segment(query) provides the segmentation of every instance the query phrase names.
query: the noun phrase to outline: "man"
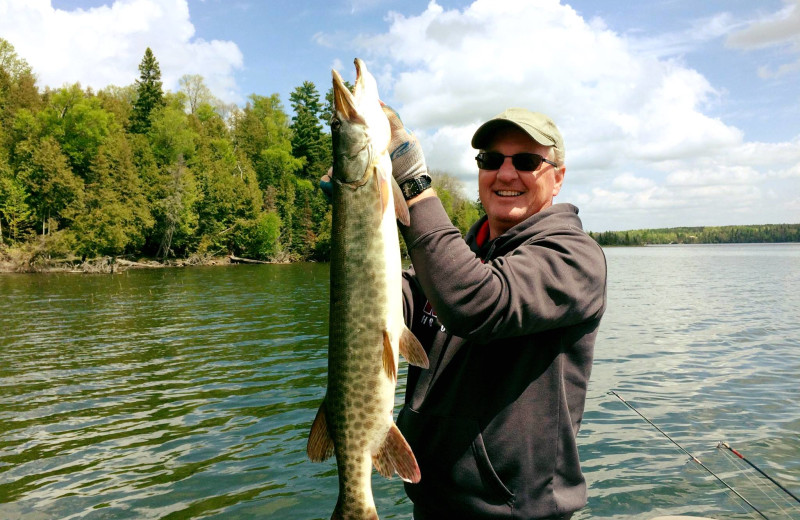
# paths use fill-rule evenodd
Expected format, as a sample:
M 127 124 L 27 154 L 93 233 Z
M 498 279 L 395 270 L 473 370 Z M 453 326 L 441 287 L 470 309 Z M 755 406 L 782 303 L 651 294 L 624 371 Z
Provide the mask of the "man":
M 606 305 L 606 263 L 601 249 L 582 229 L 577 208 L 568 204 L 553 204 L 565 177 L 564 146 L 560 132 L 549 117 L 523 109 L 511 108 L 480 126 L 471 142 L 477 153 L 479 196 L 487 215 L 475 224 L 464 239 L 450 221 L 430 185 L 422 151 L 414 136 L 406 131 L 395 112 L 386 108 L 394 132 L 391 148 L 394 175 L 406 195 L 412 225 L 401 229 L 414 267 L 404 274 L 405 320 L 427 350 L 430 368 L 409 367 L 405 404 L 396 421 L 417 457 L 423 479 L 417 484 L 406 484 L 406 492 L 414 503 L 414 520 L 451 518 L 470 519 L 566 519 L 586 504 L 586 484 L 581 472 L 575 437 L 580 427 L 598 327 Z

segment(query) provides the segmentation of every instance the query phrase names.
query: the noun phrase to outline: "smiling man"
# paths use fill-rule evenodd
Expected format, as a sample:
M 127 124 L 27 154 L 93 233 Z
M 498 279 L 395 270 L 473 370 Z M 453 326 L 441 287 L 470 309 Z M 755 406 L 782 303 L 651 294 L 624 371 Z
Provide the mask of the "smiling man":
M 523 109 L 510 108 L 479 127 L 471 142 L 478 149 L 479 195 L 486 212 L 464 238 L 450 222 L 431 184 L 417 138 L 406 131 L 396 113 L 386 108 L 393 129 L 392 170 L 408 201 L 411 225 L 401 228 L 414 266 L 404 273 L 405 321 L 425 347 L 431 366 L 427 369 L 409 366 L 405 404 L 396 421 L 415 453 L 423 478 L 416 484 L 406 484 L 406 492 L 414 503 L 414 520 L 450 518 L 473 519 L 567 519 L 586 503 L 586 485 L 581 471 L 576 440 L 583 413 L 596 335 L 606 304 L 606 262 L 601 248 L 583 231 L 576 206 L 552 203 L 565 178 L 564 143 L 558 128 L 548 116 Z
M 557 128 L 549 117 L 522 109 L 511 108 L 505 111 L 479 128 L 472 140 L 472 147 L 482 149 L 476 158 L 479 169 L 479 196 L 488 216 L 490 238 L 495 238 L 532 215 L 551 206 L 563 183 L 565 168 L 563 164 L 563 141 Z

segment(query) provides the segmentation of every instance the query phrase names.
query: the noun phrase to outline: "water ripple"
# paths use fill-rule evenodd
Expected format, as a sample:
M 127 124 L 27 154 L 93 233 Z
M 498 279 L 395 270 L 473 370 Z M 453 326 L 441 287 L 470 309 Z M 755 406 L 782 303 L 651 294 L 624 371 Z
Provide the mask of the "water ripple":
M 196 518 L 329 518 L 338 491 L 334 462 L 311 464 L 304 455 L 307 433 L 325 389 L 328 305 L 328 266 L 304 264 L 126 273 L 113 276 L 18 275 L 0 276 L 3 362 L 0 366 L 0 517 L 13 519 Z M 715 445 L 724 439 L 800 493 L 800 412 L 796 406 L 800 351 L 797 317 L 800 306 L 800 246 L 710 247 L 609 249 L 609 308 L 597 342 L 596 361 L 579 442 L 582 462 L 590 487 L 590 504 L 574 519 L 647 517 L 670 514 L 700 514 L 721 519 L 752 518 L 718 483 L 607 391 L 612 388 L 766 511 L 800 519 L 800 512 L 782 513 Z M 386 480 L 376 474 L 372 482 L 382 518 L 408 518 L 411 508 L 398 479 Z M 405 389 L 401 379 L 397 402 Z

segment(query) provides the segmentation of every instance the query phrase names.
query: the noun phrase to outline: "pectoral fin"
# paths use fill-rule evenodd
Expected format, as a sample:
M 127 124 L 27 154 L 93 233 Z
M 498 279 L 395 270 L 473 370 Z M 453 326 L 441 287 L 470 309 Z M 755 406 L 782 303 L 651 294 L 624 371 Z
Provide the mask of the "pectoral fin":
M 386 373 L 393 381 L 397 382 L 397 372 L 398 368 L 395 360 L 394 353 L 389 336 L 388 331 L 384 330 L 383 335 L 383 355 L 382 357 L 384 370 Z
M 388 172 L 376 165 L 375 169 L 378 182 L 378 187 L 380 194 L 382 213 L 383 214 L 387 211 L 390 194 L 392 189 L 391 183 L 393 179 L 390 171 Z
M 409 210 L 401 189 L 398 184 L 395 178 L 392 175 L 391 183 L 396 217 L 402 225 L 409 226 L 410 224 L 410 219 Z
M 323 400 L 312 425 L 307 444 L 307 453 L 310 460 L 314 462 L 320 462 L 329 458 L 334 453 L 334 444 L 327 427 L 326 408 L 325 401 Z
M 429 361 L 426 353 L 419 341 L 409 329 L 404 327 L 403 331 L 400 338 L 399 351 L 410 364 L 424 368 L 429 368 Z
M 376 469 L 384 476 L 388 478 L 395 472 L 406 482 L 415 483 L 419 482 L 421 476 L 419 467 L 412 451 L 396 424 L 392 423 L 391 427 L 387 435 L 377 453 L 373 457 L 373 463 Z

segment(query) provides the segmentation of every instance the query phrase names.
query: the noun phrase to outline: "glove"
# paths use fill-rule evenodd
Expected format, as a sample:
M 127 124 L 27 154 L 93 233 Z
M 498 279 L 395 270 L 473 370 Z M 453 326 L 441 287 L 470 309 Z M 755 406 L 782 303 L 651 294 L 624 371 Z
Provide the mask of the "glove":
M 406 181 L 428 173 L 423 152 L 418 140 L 412 133 L 405 128 L 397 112 L 389 106 L 382 103 L 382 108 L 390 123 L 391 131 L 391 137 L 389 149 L 392 165 L 393 175 L 399 185 Z

